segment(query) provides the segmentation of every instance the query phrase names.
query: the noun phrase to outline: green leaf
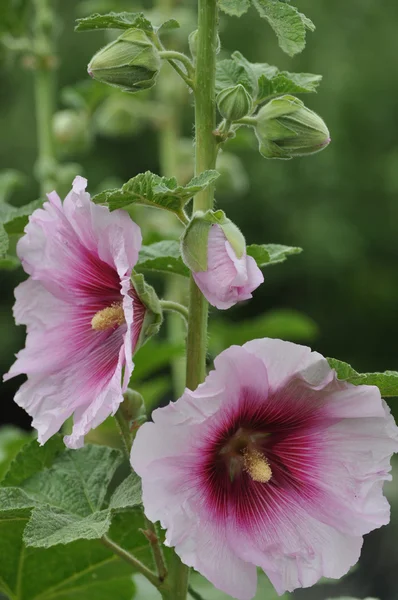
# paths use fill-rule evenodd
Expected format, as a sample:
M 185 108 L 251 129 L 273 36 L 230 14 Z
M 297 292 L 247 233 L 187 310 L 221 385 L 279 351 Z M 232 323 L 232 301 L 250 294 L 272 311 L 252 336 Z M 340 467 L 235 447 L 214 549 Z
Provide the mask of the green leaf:
M 369 373 L 359 373 L 352 368 L 349 364 L 332 358 L 328 358 L 328 363 L 336 372 L 339 379 L 344 380 L 354 385 L 370 385 L 377 386 L 379 389 L 382 397 L 398 397 L 398 372 L 392 371 Z
M 5 426 L 0 429 L 0 481 L 1 481 L 13 459 L 20 450 L 31 438 L 30 434 L 15 427 L 11 426 Z
M 174 30 L 180 28 L 180 24 L 176 19 L 172 18 L 166 21 L 156 28 L 157 33 L 160 34 L 167 31 Z
M 147 32 L 153 32 L 153 27 L 150 21 L 146 19 L 144 13 L 135 13 L 123 12 L 119 13 L 111 12 L 103 15 L 96 13 L 88 17 L 77 19 L 76 23 L 75 31 L 86 31 L 106 29 L 120 29 L 125 30 L 133 28 L 141 29 Z
M 265 244 L 261 245 L 254 244 L 247 246 L 247 254 L 253 257 L 260 268 L 265 266 L 277 264 L 285 261 L 288 256 L 299 254 L 303 251 L 298 247 L 292 247 L 276 244 Z
M 40 446 L 36 440 L 34 440 L 24 446 L 11 463 L 1 483 L 2 486 L 20 486 L 24 482 L 45 468 L 50 467 L 54 460 L 65 448 L 61 435 L 56 434 L 44 446 Z
M 298 342 L 311 342 L 318 336 L 319 332 L 317 325 L 311 318 L 304 314 L 294 310 L 288 309 L 278 309 L 266 313 L 258 317 L 242 321 L 236 324 L 228 320 L 219 318 L 210 323 L 209 334 L 209 343 L 212 354 L 216 355 L 226 347 L 236 344 L 241 345 L 252 339 L 266 337 L 283 339 L 284 340 Z
M 257 9 L 261 17 L 265 18 L 269 23 L 275 32 L 277 36 L 279 44 L 282 50 L 291 56 L 301 52 L 304 48 L 306 43 L 306 29 L 313 31 L 315 27 L 310 19 L 301 13 L 293 6 L 279 0 L 253 0 L 253 4 Z
M 201 191 L 214 182 L 219 175 L 217 171 L 212 170 L 204 172 L 184 186 L 179 186 L 175 178 L 161 177 L 148 171 L 131 179 L 119 189 L 107 190 L 93 197 L 93 201 L 99 204 L 107 204 L 111 211 L 120 208 L 125 208 L 134 203 L 141 204 L 170 211 L 181 217 L 184 205 L 197 193 Z
M 130 508 L 140 505 L 142 501 L 142 497 L 141 480 L 135 473 L 131 473 L 120 485 L 113 494 L 110 500 L 110 509 L 116 510 Z
M 36 200 L 20 207 L 14 207 L 7 203 L 0 203 L 0 224 L 2 224 L 5 231 L 9 234 L 19 234 L 23 233 L 25 227 L 28 222 L 29 217 L 33 211 L 42 206 L 42 200 Z
M 135 588 L 131 576 L 131 567 L 96 540 L 83 540 L 66 545 L 58 545 L 48 549 L 26 548 L 22 539 L 23 531 L 29 517 L 27 508 L 16 511 L 0 512 L 0 591 L 13 600 L 86 600 L 91 597 L 100 600 L 130 600 L 134 595 Z M 150 560 L 146 546 L 142 540 L 143 536 L 138 532 L 138 528 L 144 526 L 142 515 L 135 510 L 116 517 L 109 534 L 118 543 L 122 542 L 142 560 Z
M 219 6 L 222 11 L 231 16 L 239 17 L 246 13 L 250 6 L 250 0 L 218 0 Z
M 257 94 L 257 81 L 250 64 L 240 53 L 236 52 L 232 55 L 232 59 L 228 59 L 217 62 L 216 67 L 216 92 L 218 93 L 222 90 L 239 84 L 243 85 L 250 95 L 254 98 Z
M 135 268 L 138 272 L 147 270 L 178 274 L 189 277 L 189 270 L 185 265 L 182 260 L 180 252 L 180 243 L 174 240 L 165 240 L 147 246 L 143 246 L 140 251 L 138 262 Z
M 23 484 L 24 489 L 40 506 L 34 509 L 30 520 L 24 532 L 24 539 L 27 546 L 42 547 L 49 547 L 60 543 L 65 544 L 81 539 L 100 539 L 110 528 L 112 517 L 111 511 L 106 505 L 105 500 L 109 485 L 123 458 L 119 451 L 103 446 L 87 445 L 78 451 L 67 450 L 55 460 L 51 468 L 43 470 Z
M 259 103 L 276 96 L 286 94 L 295 94 L 316 92 L 318 86 L 322 80 L 322 76 L 305 73 L 291 73 L 284 71 L 272 77 L 267 77 L 264 73 L 259 77 L 258 84 L 258 93 L 256 102 Z

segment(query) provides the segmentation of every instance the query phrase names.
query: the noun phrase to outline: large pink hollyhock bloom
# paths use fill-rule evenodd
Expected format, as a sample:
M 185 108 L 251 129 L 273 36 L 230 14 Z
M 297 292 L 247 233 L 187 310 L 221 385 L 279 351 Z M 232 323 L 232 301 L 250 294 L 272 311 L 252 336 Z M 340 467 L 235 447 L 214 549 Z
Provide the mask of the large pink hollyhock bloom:
M 279 593 L 313 585 L 322 577 L 340 578 L 358 561 L 364 534 L 389 522 L 389 505 L 382 492 L 383 482 L 389 479 L 391 453 L 398 450 L 398 431 L 377 387 L 355 386 L 338 380 L 324 357 L 306 347 L 278 340 L 258 339 L 241 346 L 233 346 L 216 357 L 215 369 L 195 391 L 187 390 L 177 402 L 153 412 L 153 423 L 144 424 L 138 432 L 131 454 L 131 465 L 142 478 L 144 508 L 149 519 L 160 522 L 167 531 L 166 542 L 175 549 L 183 562 L 199 571 L 218 588 L 240 600 L 249 600 L 255 595 L 257 582 L 256 566 L 263 569 Z
M 34 211 L 16 248 L 24 270 L 31 276 L 16 288 L 14 314 L 17 323 L 27 325 L 26 347 L 17 354 L 17 359 L 5 379 L 24 373 L 29 377 L 16 394 L 15 401 L 33 417 L 32 425 L 37 429 L 39 442 L 43 444 L 58 430 L 68 417 L 74 416 L 73 433 L 65 438 L 65 443 L 73 449 L 83 445 L 85 435 L 117 410 L 129 380 L 133 366 L 132 354 L 140 333 L 146 310 L 131 286 L 130 276 L 142 242 L 140 229 L 124 211 L 109 212 L 108 208 L 93 204 L 85 190 L 87 182 L 83 177 L 76 177 L 71 191 L 63 203 L 55 192 L 50 193 L 42 209 Z
M 207 271 L 193 272 L 194 280 L 210 304 L 220 309 L 228 309 L 238 302 L 252 298 L 252 292 L 264 281 L 264 277 L 253 258 L 247 255 L 245 251 L 242 257 L 238 258 L 220 226 L 215 224 L 211 226 L 209 233 L 208 240 Z

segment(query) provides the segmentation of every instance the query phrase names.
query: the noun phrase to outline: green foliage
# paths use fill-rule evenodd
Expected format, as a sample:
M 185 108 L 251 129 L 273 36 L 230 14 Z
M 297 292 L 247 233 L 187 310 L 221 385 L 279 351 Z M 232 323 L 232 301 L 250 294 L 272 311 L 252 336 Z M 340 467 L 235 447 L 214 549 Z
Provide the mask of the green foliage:
M 188 277 L 189 275 L 189 270 L 182 261 L 179 242 L 174 240 L 165 240 L 141 248 L 138 262 L 135 268 L 138 272 L 143 271 L 157 271 L 167 273 L 173 273 Z
M 231 59 L 223 60 L 217 63 L 216 78 L 216 89 L 218 93 L 222 90 L 239 84 L 243 85 L 252 97 L 256 104 L 259 104 L 274 97 L 285 94 L 296 94 L 316 92 L 317 88 L 322 80 L 322 76 L 309 73 L 293 73 L 286 71 L 281 71 L 275 66 L 270 65 L 266 63 L 250 63 L 241 53 L 236 51 L 231 55 Z
M 139 529 L 145 525 L 142 512 L 135 507 L 141 502 L 140 480 L 132 473 L 113 491 L 113 476 L 121 461 L 121 452 L 101 446 L 88 446 L 76 451 L 65 450 L 60 436 L 55 436 L 44 447 L 32 442 L 23 448 L 11 464 L 0 492 L 0 591 L 13 600 L 85 600 L 89 597 L 105 600 L 110 597 L 120 600 L 131 600 L 135 591 L 131 578 L 131 568 L 96 540 L 80 539 L 99 537 L 107 530 L 110 538 L 146 562 L 150 561 L 150 551 Z M 30 546 L 25 546 L 24 537 Z
M 218 318 L 210 322 L 209 329 L 209 342 L 210 350 L 214 356 L 226 348 L 234 344 L 241 345 L 253 339 L 268 337 L 303 343 L 308 343 L 313 341 L 317 337 L 319 332 L 316 323 L 308 316 L 295 310 L 285 309 L 277 309 L 254 318 L 245 320 L 235 323 L 225 319 Z
M 311 20 L 301 13 L 293 6 L 280 0 L 253 0 L 253 4 L 257 9 L 261 17 L 265 18 L 271 26 L 277 36 L 279 44 L 282 50 L 291 56 L 301 52 L 305 48 L 306 42 L 306 29 L 313 31 L 315 27 Z
M 12 169 L 5 169 L 0 172 L 0 203 L 7 202 L 12 193 L 18 189 L 24 186 L 26 182 L 26 176 L 19 171 Z
M 204 172 L 198 176 L 193 178 L 189 183 L 184 186 L 179 186 L 175 177 L 161 177 L 148 171 L 138 175 L 127 182 L 120 189 L 108 190 L 104 191 L 93 197 L 94 202 L 100 204 L 107 204 L 111 210 L 122 208 L 126 208 L 132 204 L 140 204 L 163 209 L 171 212 L 183 219 L 183 207 L 195 194 L 204 189 L 216 180 L 219 175 L 217 171 L 212 170 Z
M 279 95 L 288 94 L 295 94 L 316 92 L 318 86 L 322 79 L 322 75 L 317 75 L 305 73 L 290 73 L 286 71 L 282 71 L 271 77 L 264 74 L 260 75 L 258 82 L 258 94 L 256 102 L 260 103 Z
M 370 385 L 377 386 L 379 389 L 382 397 L 398 397 L 398 372 L 394 371 L 390 371 L 370 373 L 359 373 L 352 368 L 349 364 L 332 358 L 328 358 L 329 365 L 335 370 L 339 379 L 344 380 L 354 385 Z
M 143 12 L 137 13 L 121 12 L 119 13 L 111 12 L 107 14 L 100 14 L 96 13 L 84 18 L 77 19 L 76 23 L 75 31 L 88 31 L 108 29 L 128 30 L 133 28 L 142 30 L 148 33 L 156 32 L 161 33 L 165 31 L 176 29 L 180 27 L 179 22 L 173 18 L 167 20 L 158 27 L 154 27 L 150 21 L 145 16 Z
M 218 93 L 224 89 L 232 87 L 240 84 L 243 85 L 250 95 L 254 98 L 257 94 L 257 83 L 255 75 L 249 67 L 238 60 L 240 53 L 236 53 L 233 54 L 231 59 L 227 59 L 217 62 L 216 67 L 216 92 Z
M 265 266 L 277 264 L 285 261 L 288 256 L 300 254 L 302 252 L 302 248 L 296 247 L 292 247 L 276 244 L 265 244 L 261 245 L 254 244 L 247 246 L 247 254 L 253 257 L 260 268 Z
M 0 429 L 0 483 L 11 462 L 22 447 L 31 439 L 29 434 L 12 426 L 5 426 Z
M 51 465 L 56 457 L 64 450 L 64 445 L 62 440 L 62 436 L 57 434 L 50 439 L 44 446 L 40 446 L 36 440 L 25 445 L 12 462 L 1 484 L 3 486 L 8 486 L 13 487 L 18 486 L 38 472 Z
M 106 29 L 118 29 L 127 30 L 132 28 L 141 29 L 150 33 L 153 31 L 153 27 L 151 23 L 142 12 L 138 13 L 121 12 L 121 13 L 110 12 L 110 13 L 101 15 L 97 13 L 77 20 L 76 23 L 75 31 L 88 31 Z
M 247 12 L 250 6 L 250 0 L 219 0 L 219 6 L 222 11 L 231 16 L 241 17 L 243 14 Z

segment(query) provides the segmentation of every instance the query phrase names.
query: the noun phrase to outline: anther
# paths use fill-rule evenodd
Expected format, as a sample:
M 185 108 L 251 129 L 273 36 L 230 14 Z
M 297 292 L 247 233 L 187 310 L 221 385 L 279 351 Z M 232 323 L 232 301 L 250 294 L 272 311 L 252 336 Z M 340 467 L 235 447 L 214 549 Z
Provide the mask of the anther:
M 244 469 L 250 476 L 255 482 L 266 483 L 271 479 L 272 475 L 272 471 L 269 464 L 267 460 L 261 453 L 256 450 L 251 450 L 246 448 L 243 453 L 243 459 Z
M 123 308 L 121 303 L 115 303 L 110 306 L 97 312 L 92 319 L 91 323 L 92 329 L 99 331 L 103 331 L 109 328 L 119 326 L 125 322 L 125 318 Z

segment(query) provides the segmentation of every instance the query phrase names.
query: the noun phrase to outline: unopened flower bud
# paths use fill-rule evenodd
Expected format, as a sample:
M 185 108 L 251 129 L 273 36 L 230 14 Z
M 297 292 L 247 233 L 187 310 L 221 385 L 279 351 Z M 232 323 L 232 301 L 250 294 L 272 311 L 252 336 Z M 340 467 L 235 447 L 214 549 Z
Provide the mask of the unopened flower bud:
M 197 53 L 197 46 L 198 30 L 194 30 L 189 36 L 188 39 L 189 47 L 191 55 L 193 59 L 196 59 Z M 219 37 L 217 33 L 216 44 L 216 54 L 220 53 L 221 43 Z
M 226 217 L 222 210 L 195 214 L 182 239 L 182 256 L 185 263 L 191 270 L 196 283 L 210 304 L 220 309 L 225 309 L 229 308 L 238 302 L 252 297 L 251 292 L 263 282 L 263 276 L 252 257 L 247 256 L 245 239 L 236 225 Z
M 62 154 L 81 153 L 89 148 L 91 140 L 91 134 L 88 119 L 86 114 L 73 110 L 67 109 L 55 113 L 53 117 L 52 128 L 55 141 L 59 149 Z
M 241 84 L 223 89 L 217 96 L 217 104 L 219 112 L 223 118 L 229 121 L 236 121 L 247 115 L 252 111 L 253 103 L 250 95 L 242 84 Z
M 274 99 L 261 108 L 256 118 L 255 132 L 259 142 L 259 151 L 264 157 L 269 158 L 289 159 L 296 156 L 302 156 L 318 152 L 326 147 L 330 142 L 330 136 L 327 126 L 320 116 L 307 108 L 301 100 L 289 95 Z
M 135 92 L 152 87 L 155 83 L 161 64 L 161 60 L 157 49 L 144 31 L 137 29 L 129 29 L 115 40 L 97 52 L 92 59 L 88 66 L 88 73 L 94 78 L 102 82 L 122 89 L 129 92 Z

